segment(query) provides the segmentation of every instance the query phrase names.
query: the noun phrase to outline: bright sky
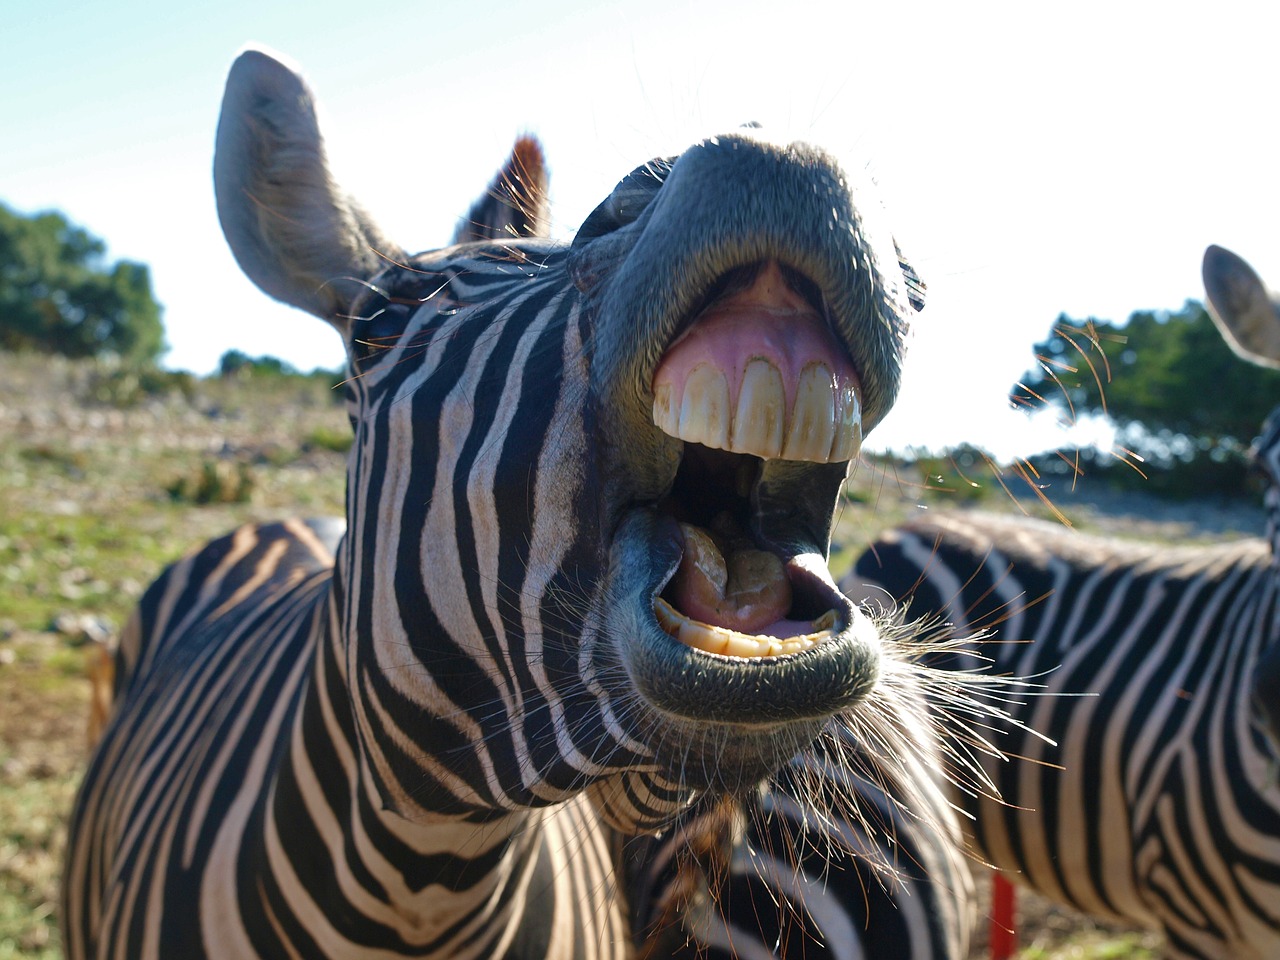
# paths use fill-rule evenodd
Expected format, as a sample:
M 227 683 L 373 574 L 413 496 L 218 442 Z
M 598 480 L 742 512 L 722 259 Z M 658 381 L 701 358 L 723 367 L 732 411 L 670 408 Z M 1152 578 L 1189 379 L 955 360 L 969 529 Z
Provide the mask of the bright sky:
M 343 183 L 404 247 L 423 250 L 444 243 L 519 131 L 534 131 L 544 140 L 552 172 L 554 234 L 566 238 L 623 174 L 650 157 L 751 119 L 826 144 L 852 165 L 868 164 L 881 183 L 901 241 L 929 286 L 898 407 L 871 439 L 876 447 L 977 442 L 1003 457 L 1056 443 L 1060 435 L 1007 410 L 1006 391 L 1032 364 L 1031 348 L 1058 315 L 1124 320 L 1133 310 L 1174 308 L 1202 295 L 1198 261 L 1208 242 L 1232 247 L 1280 287 L 1280 188 L 1276 185 L 1277 6 L 1255 2 L 972 3 L 842 2 L 620 3 L 615 0 L 295 2 L 228 0 L 200 6 L 146 0 L 60 2 L 6 8 L 0 74 L 0 200 L 26 213 L 54 207 L 108 242 L 111 256 L 147 262 L 165 312 L 170 365 L 208 373 L 226 349 L 279 356 L 304 369 L 341 362 L 340 341 L 323 323 L 267 300 L 239 274 L 216 224 L 209 170 L 222 81 L 237 50 L 250 40 L 281 50 L 302 65 L 321 102 L 331 158 Z

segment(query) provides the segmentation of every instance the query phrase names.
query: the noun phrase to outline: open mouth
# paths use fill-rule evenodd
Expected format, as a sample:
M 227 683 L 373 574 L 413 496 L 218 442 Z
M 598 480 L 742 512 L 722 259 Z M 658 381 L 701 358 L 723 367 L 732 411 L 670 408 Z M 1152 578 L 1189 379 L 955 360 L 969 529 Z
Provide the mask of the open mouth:
M 819 290 L 802 275 L 771 261 L 732 271 L 719 281 L 696 320 L 669 346 L 654 377 L 653 422 L 671 436 L 708 447 L 770 459 L 812 462 L 846 462 L 856 455 L 862 441 L 858 374 L 828 326 Z
M 659 511 L 677 522 L 682 551 L 679 565 L 653 601 L 654 614 L 663 630 L 686 646 L 712 654 L 744 658 L 774 657 L 805 651 L 836 635 L 844 625 L 835 597 L 825 596 L 821 576 L 815 576 L 810 552 L 791 557 L 783 546 L 761 542 L 753 529 L 752 492 L 756 490 L 763 462 L 760 458 L 687 444 L 671 493 L 659 505 Z
M 857 373 L 828 326 L 820 292 L 803 276 L 771 261 L 740 268 L 722 277 L 689 327 L 668 347 L 654 377 L 653 421 L 664 432 L 686 442 L 680 468 L 659 510 L 678 521 L 683 550 L 679 567 L 654 602 L 654 613 L 663 630 L 686 646 L 714 654 L 746 658 L 773 657 L 803 652 L 836 635 L 845 624 L 808 563 L 798 563 L 781 544 L 766 542 L 755 516 L 759 510 L 758 485 L 765 462 L 775 460 L 823 464 L 849 461 L 862 442 Z
M 846 351 L 828 325 L 816 286 L 768 261 L 727 274 L 666 350 L 654 372 L 654 423 L 663 433 L 682 441 L 674 471 L 656 501 L 640 502 L 624 513 L 615 533 L 610 564 L 611 622 L 633 685 L 649 704 L 676 722 L 706 724 L 750 738 L 784 727 L 814 732 L 822 721 L 864 697 L 879 677 L 879 641 L 875 628 L 834 585 L 825 561 L 836 500 L 861 439 L 860 382 Z M 751 366 L 766 370 L 777 386 L 759 390 Z

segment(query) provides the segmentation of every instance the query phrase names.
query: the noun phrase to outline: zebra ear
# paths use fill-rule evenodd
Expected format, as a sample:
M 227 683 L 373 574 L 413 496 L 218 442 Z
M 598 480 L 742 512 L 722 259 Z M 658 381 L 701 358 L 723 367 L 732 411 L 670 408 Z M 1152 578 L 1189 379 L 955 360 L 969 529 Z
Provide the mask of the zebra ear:
M 1237 354 L 1256 365 L 1280 368 L 1280 309 L 1254 270 L 1239 256 L 1221 247 L 1210 245 L 1204 254 L 1202 270 L 1209 311 L 1223 337 Z
M 348 308 L 362 285 L 390 262 L 405 258 L 399 247 L 388 242 L 366 214 L 341 191 L 330 176 L 312 94 L 298 72 L 262 49 L 246 49 L 232 65 L 226 84 L 216 138 L 214 180 L 219 220 L 236 260 L 249 278 L 268 295 L 321 317 L 346 332 Z
M 474 204 L 455 232 L 452 243 L 461 243 L 473 241 L 514 239 L 522 237 L 545 237 L 549 235 L 548 179 L 543 150 L 537 139 L 526 135 L 518 138 L 508 159 L 485 192 Z

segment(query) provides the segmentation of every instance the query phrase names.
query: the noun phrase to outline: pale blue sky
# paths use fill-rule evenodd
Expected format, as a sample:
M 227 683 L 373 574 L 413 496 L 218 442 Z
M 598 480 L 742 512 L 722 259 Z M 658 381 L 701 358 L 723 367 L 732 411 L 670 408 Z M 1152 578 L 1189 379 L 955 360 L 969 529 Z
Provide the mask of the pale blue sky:
M 1280 287 L 1280 205 L 1273 120 L 1280 73 L 1274 52 L 1280 16 L 1258 2 L 1013 4 L 869 3 L 470 2 L 289 3 L 235 0 L 200 6 L 130 0 L 118 3 L 9 4 L 0 63 L 0 200 L 25 212 L 56 207 L 109 243 L 111 255 L 148 262 L 165 313 L 171 365 L 207 372 L 227 348 L 281 356 L 304 368 L 339 363 L 341 346 L 325 325 L 267 300 L 239 275 L 216 226 L 209 172 L 222 79 L 238 48 L 250 40 L 274 47 L 300 63 L 321 100 L 332 159 L 344 183 L 404 246 L 421 250 L 443 242 L 519 131 L 542 136 L 552 169 L 555 233 L 566 238 L 617 179 L 638 163 L 698 136 L 754 119 L 824 142 L 856 166 L 867 162 L 884 187 L 900 238 L 930 285 L 930 303 L 919 322 L 900 406 L 871 440 L 894 446 L 977 441 L 1004 455 L 1057 439 L 1005 410 L 1004 395 L 1059 312 L 1120 320 L 1136 309 L 1175 308 L 1200 293 L 1199 254 L 1211 242 L 1233 247 Z

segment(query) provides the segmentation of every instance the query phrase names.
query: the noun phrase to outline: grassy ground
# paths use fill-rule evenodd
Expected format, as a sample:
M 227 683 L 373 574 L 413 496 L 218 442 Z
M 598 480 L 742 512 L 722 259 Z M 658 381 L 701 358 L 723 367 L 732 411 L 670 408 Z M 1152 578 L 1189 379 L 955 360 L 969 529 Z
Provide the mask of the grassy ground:
M 121 626 L 137 597 L 162 566 L 197 544 L 246 520 L 341 513 L 346 415 L 324 383 L 271 380 L 190 383 L 175 380 L 170 393 L 152 396 L 127 375 L 94 365 L 16 359 L 0 352 L 0 583 L 0 957 L 58 958 L 55 896 L 66 818 L 85 760 L 86 660 L 98 635 Z M 839 573 L 878 530 L 914 512 L 976 499 L 993 508 L 1020 510 L 992 477 L 972 482 L 865 465 L 858 471 L 842 516 L 833 564 Z M 1155 957 L 1152 938 L 1100 928 L 1024 898 L 1023 960 Z M 1188 521 L 1134 527 L 1139 534 L 1182 540 L 1202 533 Z M 1077 503 L 1069 512 L 1080 527 L 1117 531 L 1112 515 Z M 1256 520 L 1247 514 L 1222 526 L 1247 529 Z M 1045 516 L 1051 512 L 1031 496 L 1027 511 Z
M 84 666 L 95 637 L 121 626 L 142 590 L 168 561 L 240 522 L 297 513 L 322 515 L 342 512 L 343 445 L 349 432 L 344 409 L 323 383 L 287 381 L 180 383 L 170 395 L 147 396 L 124 374 L 94 365 L 18 359 L 0 352 L 0 565 L 0 958 L 59 958 L 55 908 L 65 822 L 84 763 L 88 692 Z

